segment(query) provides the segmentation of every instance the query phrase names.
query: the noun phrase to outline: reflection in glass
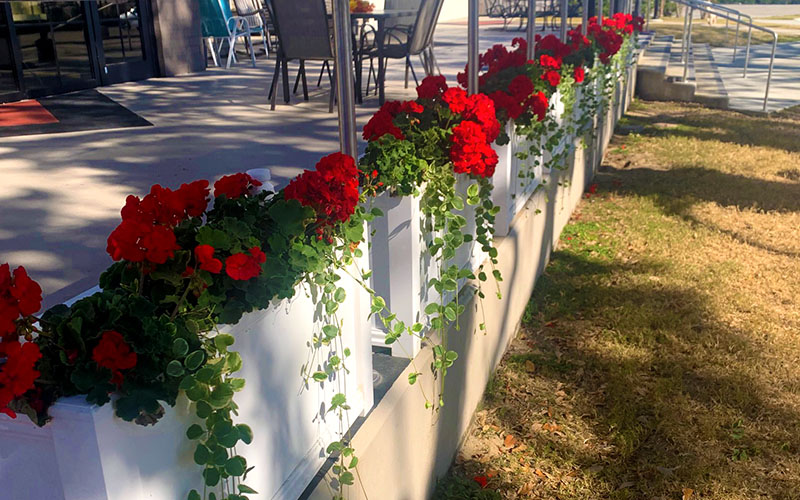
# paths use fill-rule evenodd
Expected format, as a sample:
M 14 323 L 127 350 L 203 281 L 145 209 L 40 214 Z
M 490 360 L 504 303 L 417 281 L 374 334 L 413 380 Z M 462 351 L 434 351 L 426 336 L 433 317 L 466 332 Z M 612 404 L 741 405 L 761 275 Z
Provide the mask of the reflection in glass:
M 22 56 L 23 76 L 27 90 L 60 88 L 80 84 L 94 78 L 88 51 L 88 36 L 85 7 L 82 2 L 74 1 L 42 2 L 38 1 L 11 2 L 11 9 Z
M 110 64 L 143 60 L 142 41 L 140 27 L 139 0 L 98 0 L 97 4 L 99 13 L 105 63 Z
M 12 56 L 12 52 L 8 22 L 3 6 L 0 4 L 0 99 L 2 99 L 2 95 L 12 93 L 18 91 L 14 74 L 14 62 Z

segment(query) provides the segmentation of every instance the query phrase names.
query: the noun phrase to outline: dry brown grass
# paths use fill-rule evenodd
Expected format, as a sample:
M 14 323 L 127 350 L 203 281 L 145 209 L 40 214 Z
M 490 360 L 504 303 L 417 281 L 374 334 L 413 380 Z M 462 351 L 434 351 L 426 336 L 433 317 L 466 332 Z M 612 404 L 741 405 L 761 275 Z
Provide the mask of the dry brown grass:
M 598 179 L 598 193 L 582 203 L 562 237 L 560 247 L 535 290 L 521 331 L 488 387 L 484 401 L 451 475 L 440 487 L 435 498 L 682 499 L 800 499 L 800 169 L 800 117 L 790 112 L 770 118 L 757 118 L 685 104 L 637 103 L 623 124 Z M 475 475 L 491 475 L 487 490 L 471 486 Z

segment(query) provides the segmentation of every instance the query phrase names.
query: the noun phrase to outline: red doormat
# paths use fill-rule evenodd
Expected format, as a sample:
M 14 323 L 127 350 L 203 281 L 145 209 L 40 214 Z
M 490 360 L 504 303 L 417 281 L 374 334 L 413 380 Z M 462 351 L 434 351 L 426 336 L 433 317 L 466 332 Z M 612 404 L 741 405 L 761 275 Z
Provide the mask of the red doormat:
M 27 125 L 36 125 L 43 124 L 56 123 L 60 121 L 36 100 L 27 100 L 18 102 L 0 105 L 0 127 L 5 127 Z

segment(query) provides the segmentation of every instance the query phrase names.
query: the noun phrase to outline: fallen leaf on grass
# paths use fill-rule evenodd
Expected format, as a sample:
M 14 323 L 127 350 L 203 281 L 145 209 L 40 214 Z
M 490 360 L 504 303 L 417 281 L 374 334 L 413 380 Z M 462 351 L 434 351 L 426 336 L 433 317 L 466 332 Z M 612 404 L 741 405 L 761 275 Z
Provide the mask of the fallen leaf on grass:
M 560 426 L 558 424 L 554 423 L 546 423 L 541 427 L 546 431 L 551 432 L 555 432 L 560 430 Z
M 682 496 L 682 500 L 690 500 L 692 497 L 694 492 L 692 489 L 688 488 L 683 488 L 682 491 L 683 495 Z
M 518 444 L 517 440 L 514 435 L 510 434 L 509 434 L 505 436 L 504 443 L 504 447 L 510 449 L 514 447 L 514 446 Z
M 535 371 L 536 367 L 534 363 L 532 361 L 528 360 L 525 363 L 525 368 L 528 373 L 532 373 Z

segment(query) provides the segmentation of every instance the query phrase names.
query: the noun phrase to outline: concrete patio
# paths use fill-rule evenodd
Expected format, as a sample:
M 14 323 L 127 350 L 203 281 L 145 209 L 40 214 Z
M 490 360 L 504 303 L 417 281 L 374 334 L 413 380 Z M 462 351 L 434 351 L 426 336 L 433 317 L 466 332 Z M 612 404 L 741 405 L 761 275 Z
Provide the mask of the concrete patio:
M 328 86 L 325 80 L 319 90 L 315 86 L 320 67 L 309 64 L 310 102 L 295 95 L 290 106 L 279 101 L 277 109 L 270 112 L 267 93 L 275 62 L 260 58 L 255 69 L 242 62 L 230 70 L 211 68 L 203 73 L 181 77 L 153 79 L 100 88 L 101 92 L 151 122 L 155 126 L 146 127 L 0 138 L 0 214 L 0 253 L 2 260 L 25 266 L 45 290 L 45 307 L 63 301 L 95 285 L 100 272 L 112 262 L 105 252 L 107 235 L 119 223 L 119 212 L 128 194 L 142 195 L 156 182 L 172 188 L 201 177 L 212 181 L 222 175 L 258 167 L 270 167 L 279 187 L 306 168 L 311 168 L 320 157 L 338 149 L 337 114 L 327 113 Z M 462 23 L 442 24 L 437 28 L 436 53 L 442 71 L 452 85 L 466 58 L 466 25 Z M 403 88 L 403 61 L 391 60 L 387 74 L 387 99 L 401 99 L 415 96 L 413 81 L 407 90 Z M 481 50 L 495 43 L 508 43 L 521 32 L 506 31 L 491 25 L 481 27 Z M 377 108 L 377 99 L 371 95 L 356 111 L 359 130 Z M 291 67 L 290 78 L 295 76 L 296 65 Z M 414 64 L 421 79 L 421 64 Z

